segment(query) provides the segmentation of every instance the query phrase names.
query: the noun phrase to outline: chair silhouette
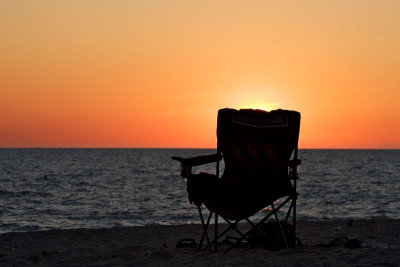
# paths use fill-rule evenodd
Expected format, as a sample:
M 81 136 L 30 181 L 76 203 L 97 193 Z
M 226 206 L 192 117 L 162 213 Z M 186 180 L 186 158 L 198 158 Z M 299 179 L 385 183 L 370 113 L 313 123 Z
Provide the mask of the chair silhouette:
M 300 113 L 295 111 L 277 110 L 268 112 L 260 110 L 245 109 L 241 110 L 227 109 L 222 109 L 218 111 L 217 134 L 217 150 L 215 154 L 190 158 L 171 157 L 181 163 L 181 176 L 187 179 L 187 190 L 190 202 L 194 202 L 197 207 L 202 225 L 203 232 L 197 249 L 207 249 L 217 251 L 217 241 L 229 231 L 234 230 L 240 236 L 226 251 L 230 250 L 242 241 L 249 241 L 249 237 L 256 231 L 263 235 L 278 249 L 279 245 L 263 230 L 262 226 L 269 218 L 274 217 L 279 233 L 283 238 L 285 247 L 296 246 L 296 204 L 297 194 L 296 189 L 297 167 L 301 162 L 298 158 L 298 142 L 300 123 Z M 216 162 L 216 175 L 205 173 L 191 174 L 192 167 L 212 162 Z M 287 222 L 292 216 L 294 233 L 289 238 L 283 229 L 282 224 Z M 214 237 L 211 241 L 207 231 L 213 214 L 215 214 Z M 251 225 L 251 229 L 244 233 L 239 229 L 239 222 L 245 220 Z M 259 212 L 265 213 L 263 218 L 256 224 L 251 221 L 249 217 Z M 227 223 L 227 228 L 218 234 L 218 215 Z M 223 176 L 219 177 L 219 162 L 223 158 L 225 165 Z M 201 208 L 202 204 L 210 211 L 207 221 L 203 216 Z M 279 219 L 277 212 L 287 207 L 284 220 Z M 205 239 L 207 243 L 206 247 L 201 247 Z M 275 207 L 276 201 L 279 200 L 279 205 Z

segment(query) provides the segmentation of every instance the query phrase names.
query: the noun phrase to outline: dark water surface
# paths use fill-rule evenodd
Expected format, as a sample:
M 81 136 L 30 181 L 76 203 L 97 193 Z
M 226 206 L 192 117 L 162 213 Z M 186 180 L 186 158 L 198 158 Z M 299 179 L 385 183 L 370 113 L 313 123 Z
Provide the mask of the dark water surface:
M 188 204 L 184 186 L 179 176 L 179 165 L 169 158 L 174 155 L 186 157 L 214 153 L 216 150 L 184 149 L 0 149 L 0 232 L 39 230 L 59 228 L 94 228 L 156 224 L 180 224 L 198 222 L 197 210 Z M 300 177 L 298 184 L 298 218 L 302 220 L 343 219 L 354 219 L 379 217 L 400 218 L 400 150 L 299 150 L 299 157 L 303 161 L 299 169 Z M 215 164 L 210 164 L 196 168 L 195 172 L 200 171 L 215 172 Z

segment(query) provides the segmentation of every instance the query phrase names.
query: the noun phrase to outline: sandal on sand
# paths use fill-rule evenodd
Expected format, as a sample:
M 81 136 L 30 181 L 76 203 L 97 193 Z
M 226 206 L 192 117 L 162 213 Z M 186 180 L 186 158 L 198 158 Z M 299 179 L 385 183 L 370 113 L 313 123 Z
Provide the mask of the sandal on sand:
M 181 240 L 177 242 L 176 247 L 177 248 L 197 248 L 197 243 L 193 240 L 195 239 L 181 239 Z

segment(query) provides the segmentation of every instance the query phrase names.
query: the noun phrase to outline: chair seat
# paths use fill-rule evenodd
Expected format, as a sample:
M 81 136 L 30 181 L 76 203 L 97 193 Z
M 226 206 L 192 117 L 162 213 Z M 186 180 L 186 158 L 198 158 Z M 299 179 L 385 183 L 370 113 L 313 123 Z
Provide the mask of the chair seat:
M 187 186 L 188 196 L 190 203 L 194 202 L 197 206 L 201 206 L 203 204 L 211 211 L 216 212 L 228 219 L 233 220 L 241 220 L 250 216 L 272 203 L 277 199 L 281 197 L 290 195 L 293 192 L 290 181 L 288 179 L 288 187 L 284 188 L 278 188 L 274 185 L 270 187 L 255 191 L 254 188 L 249 189 L 237 188 L 224 184 L 224 180 L 219 178 L 215 175 L 202 172 L 198 175 L 193 175 L 188 181 Z

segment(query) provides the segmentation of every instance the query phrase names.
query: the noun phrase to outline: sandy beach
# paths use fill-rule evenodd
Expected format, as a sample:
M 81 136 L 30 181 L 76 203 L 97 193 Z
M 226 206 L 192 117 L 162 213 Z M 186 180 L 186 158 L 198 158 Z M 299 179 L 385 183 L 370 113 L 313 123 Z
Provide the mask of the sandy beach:
M 221 252 L 211 253 L 204 251 L 200 252 L 193 248 L 176 248 L 176 243 L 183 238 L 193 238 L 197 240 L 200 234 L 200 225 L 161 226 L 157 225 L 138 227 L 122 227 L 106 229 L 86 229 L 56 230 L 20 233 L 8 233 L 0 235 L 0 266 L 20 266 L 27 265 L 50 266 L 128 266 L 193 265 L 197 266 L 244 265 L 257 266 L 261 265 L 278 266 L 400 266 L 400 220 L 377 219 L 373 220 L 346 221 L 298 222 L 298 237 L 302 240 L 303 246 L 293 249 L 286 249 L 274 252 L 263 249 L 246 250 L 242 248 L 236 248 L 228 253 Z M 322 246 L 337 238 L 360 239 L 361 247 L 352 249 L 340 244 L 333 246 Z

